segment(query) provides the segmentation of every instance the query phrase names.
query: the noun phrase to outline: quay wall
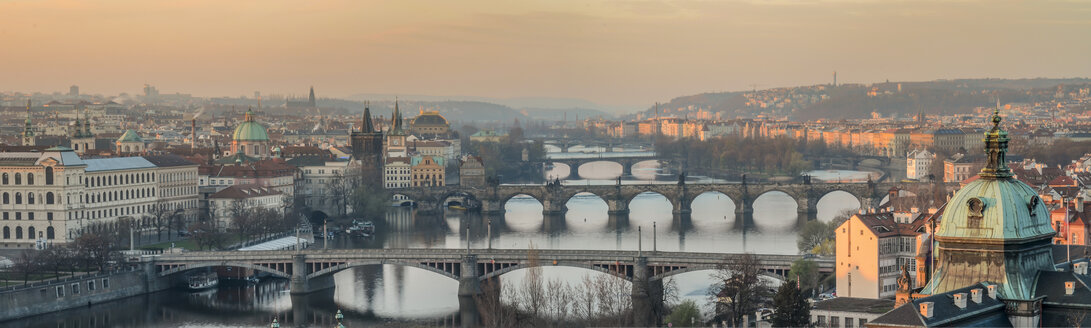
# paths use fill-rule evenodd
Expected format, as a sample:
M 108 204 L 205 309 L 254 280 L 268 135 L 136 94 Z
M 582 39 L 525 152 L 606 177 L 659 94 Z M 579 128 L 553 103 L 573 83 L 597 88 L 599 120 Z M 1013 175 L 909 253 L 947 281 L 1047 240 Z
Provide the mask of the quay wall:
M 78 308 L 163 290 L 170 286 L 169 281 L 162 281 L 153 274 L 149 275 L 143 267 L 120 271 L 91 274 L 29 284 L 7 287 L 0 290 L 0 327 L 4 321 Z

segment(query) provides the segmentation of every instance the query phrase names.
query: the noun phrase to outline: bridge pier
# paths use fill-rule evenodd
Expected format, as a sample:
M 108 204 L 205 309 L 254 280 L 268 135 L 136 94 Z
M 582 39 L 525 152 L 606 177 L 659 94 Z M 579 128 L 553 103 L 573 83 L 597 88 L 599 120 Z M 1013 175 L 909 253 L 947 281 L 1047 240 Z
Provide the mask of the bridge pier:
M 611 198 L 606 200 L 608 207 L 609 207 L 608 214 L 613 215 L 623 215 L 629 213 L 629 204 L 628 200 L 619 198 Z
M 608 227 L 613 230 L 621 230 L 627 228 L 629 225 L 629 220 L 628 215 L 622 214 L 608 214 Z
M 555 201 L 549 198 L 544 198 L 541 202 L 543 206 L 543 214 L 548 215 L 564 214 L 567 210 L 566 203 L 562 202 Z
M 673 209 L 672 212 L 674 214 L 690 214 L 692 211 L 690 203 L 685 200 L 684 196 L 679 196 L 683 198 L 671 200 Z
M 307 276 L 307 272 L 306 256 L 303 254 L 292 255 L 292 272 L 290 280 L 290 294 L 305 294 L 311 292 Z
M 662 307 L 663 286 L 661 280 L 651 281 L 651 276 L 646 257 L 637 257 L 633 267 L 633 276 L 631 294 L 631 298 L 633 318 L 632 326 L 644 327 L 645 326 L 657 326 L 661 317 Z
M 482 214 L 503 214 L 504 210 L 502 201 L 495 199 L 480 199 L 480 210 Z
M 755 226 L 753 216 L 753 212 L 752 203 L 745 199 L 740 200 L 735 212 L 735 217 L 734 228 L 740 230 L 746 230 Z
M 460 297 L 468 297 L 472 298 L 482 294 L 482 290 L 480 282 L 480 276 L 477 270 L 477 257 L 474 255 L 466 255 L 461 258 L 458 295 Z
M 548 233 L 558 232 L 562 230 L 566 227 L 565 218 L 564 214 L 544 214 L 543 217 L 543 223 L 542 228 L 543 232 Z

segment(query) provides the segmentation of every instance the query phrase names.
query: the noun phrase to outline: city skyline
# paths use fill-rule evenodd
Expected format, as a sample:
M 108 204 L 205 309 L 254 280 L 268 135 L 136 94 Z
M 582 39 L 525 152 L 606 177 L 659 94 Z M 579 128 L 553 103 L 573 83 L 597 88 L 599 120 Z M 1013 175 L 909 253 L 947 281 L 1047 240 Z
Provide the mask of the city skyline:
M 164 4 L 121 1 L 95 5 L 61 1 L 0 1 L 0 33 L 12 46 L 0 58 L 9 65 L 0 89 L 16 91 L 61 91 L 78 84 L 84 93 L 138 93 L 141 83 L 150 83 L 167 93 L 189 93 L 199 96 L 249 96 L 253 93 L 299 95 L 312 84 L 328 97 L 345 98 L 362 93 L 509 98 L 531 97 L 584 99 L 611 108 L 641 108 L 654 101 L 695 93 L 831 83 L 836 70 L 840 84 L 986 77 L 1015 78 L 1091 76 L 1091 66 L 1085 59 L 1091 45 L 1079 42 L 1081 27 L 1091 26 L 1091 6 L 1081 2 L 1059 1 L 1038 3 L 998 2 L 939 2 L 817 1 L 802 3 L 742 1 L 542 2 L 496 3 L 481 1 L 452 3 L 416 2 L 391 4 L 362 2 L 321 2 L 302 7 L 283 2 L 249 2 L 222 4 L 200 1 Z

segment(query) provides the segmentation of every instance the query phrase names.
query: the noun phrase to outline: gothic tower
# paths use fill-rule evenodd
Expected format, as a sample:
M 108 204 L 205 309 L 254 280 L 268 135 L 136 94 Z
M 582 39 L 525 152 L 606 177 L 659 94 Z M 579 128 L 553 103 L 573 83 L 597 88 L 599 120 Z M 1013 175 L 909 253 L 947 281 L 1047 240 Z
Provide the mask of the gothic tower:
M 310 108 L 317 108 L 316 103 L 316 99 L 314 89 L 311 85 L 309 94 L 308 103 Z
M 382 133 L 376 130 L 370 113 L 369 104 L 365 104 L 365 108 L 362 120 L 359 129 L 351 132 L 350 137 L 353 156 L 356 159 L 361 160 L 363 165 L 380 165 L 382 158 Z
M 83 155 L 92 151 L 95 149 L 95 139 L 94 135 L 91 131 L 90 124 L 90 119 L 85 110 L 82 125 L 77 113 L 77 119 L 70 135 L 71 148 L 79 155 Z

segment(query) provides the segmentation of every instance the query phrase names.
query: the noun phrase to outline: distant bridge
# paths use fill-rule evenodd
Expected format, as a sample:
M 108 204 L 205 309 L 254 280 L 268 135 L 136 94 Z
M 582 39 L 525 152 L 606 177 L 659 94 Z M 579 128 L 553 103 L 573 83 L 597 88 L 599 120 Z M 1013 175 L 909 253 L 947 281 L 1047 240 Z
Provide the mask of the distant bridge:
M 577 175 L 579 167 L 585 164 L 595 162 L 613 162 L 622 165 L 622 176 L 632 175 L 632 167 L 639 162 L 652 161 L 665 162 L 665 160 L 660 158 L 654 151 L 636 151 L 634 152 L 610 152 L 588 153 L 548 153 L 544 162 L 549 163 L 557 163 L 564 164 L 571 169 L 570 174 Z

